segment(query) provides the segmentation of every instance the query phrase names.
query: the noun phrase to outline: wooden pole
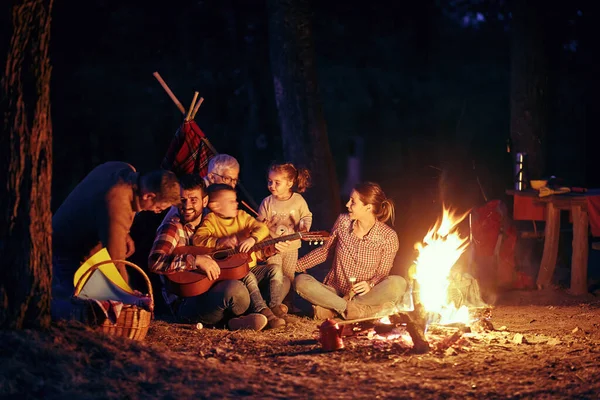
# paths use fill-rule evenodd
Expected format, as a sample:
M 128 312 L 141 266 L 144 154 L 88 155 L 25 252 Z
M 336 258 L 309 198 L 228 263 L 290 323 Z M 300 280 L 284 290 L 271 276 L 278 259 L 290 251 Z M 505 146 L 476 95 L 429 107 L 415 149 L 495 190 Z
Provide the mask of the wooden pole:
M 219 154 L 219 153 L 210 142 L 207 137 L 202 137 L 201 139 L 205 144 L 211 151 L 215 155 Z
M 180 111 L 181 111 L 181 113 L 185 115 L 185 109 L 178 99 L 176 97 L 162 78 L 158 72 L 154 72 L 153 74 L 154 76 L 159 82 L 163 88 L 167 93 Z
M 248 209 L 253 213 L 254 213 L 255 216 L 258 216 L 258 213 L 249 205 L 245 202 L 246 201 L 241 200 L 241 203 Z
M 199 92 L 195 90 L 194 95 L 192 101 L 188 110 L 188 112 L 185 118 L 185 121 L 189 121 L 190 120 L 193 113 L 194 108 Z
M 203 102 L 204 100 L 203 96 L 202 98 L 201 96 L 198 102 L 195 106 L 193 111 L 191 115 L 191 119 L 195 119 L 196 113 L 197 113 L 199 108 Z

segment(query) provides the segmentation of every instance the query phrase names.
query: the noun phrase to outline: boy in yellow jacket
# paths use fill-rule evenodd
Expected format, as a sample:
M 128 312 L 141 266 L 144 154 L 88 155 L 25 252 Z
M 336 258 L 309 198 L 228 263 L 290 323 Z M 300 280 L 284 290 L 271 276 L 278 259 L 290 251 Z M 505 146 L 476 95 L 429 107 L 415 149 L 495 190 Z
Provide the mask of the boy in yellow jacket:
M 265 224 L 258 221 L 243 210 L 238 210 L 237 194 L 231 186 L 224 184 L 214 184 L 209 186 L 207 190 L 209 198 L 208 207 L 210 211 L 204 218 L 193 238 L 194 245 L 217 249 L 236 248 L 243 253 L 250 252 L 255 244 L 269 237 L 269 229 Z M 263 314 L 268 320 L 268 327 L 273 328 L 284 326 L 287 322 L 282 318 L 287 312 L 287 307 L 281 303 L 288 291 L 284 289 L 284 277 L 281 264 L 258 265 L 254 256 L 248 266 L 252 269 L 242 280 L 249 290 L 251 302 L 249 312 L 257 312 Z M 270 300 L 268 307 L 259 290 L 258 283 L 265 279 L 269 281 Z

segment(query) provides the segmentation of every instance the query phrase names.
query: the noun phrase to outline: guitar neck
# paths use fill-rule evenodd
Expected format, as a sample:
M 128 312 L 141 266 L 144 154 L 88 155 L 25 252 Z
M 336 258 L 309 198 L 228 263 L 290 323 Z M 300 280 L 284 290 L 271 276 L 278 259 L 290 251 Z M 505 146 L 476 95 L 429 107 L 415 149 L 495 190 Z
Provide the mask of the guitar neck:
M 319 231 L 317 232 L 298 232 L 288 235 L 267 239 L 255 244 L 247 253 L 251 253 L 272 245 L 279 242 L 299 239 L 306 240 L 314 240 L 316 244 L 318 240 L 322 241 L 330 236 L 327 231 Z M 227 257 L 240 254 L 239 248 L 232 248 L 217 250 L 211 248 L 196 246 L 181 246 L 174 248 L 172 255 L 180 255 L 184 254 L 189 255 L 208 255 L 213 257 L 217 254 Z
M 257 251 L 282 241 L 296 240 L 302 238 L 301 233 L 297 232 L 296 233 L 275 238 L 267 239 L 260 242 L 256 244 L 248 251 L 249 253 Z M 225 252 L 228 255 L 232 255 L 240 253 L 239 249 L 235 248 L 231 249 L 218 251 L 221 253 Z
M 275 238 L 267 239 L 260 242 L 254 245 L 251 249 L 251 251 L 256 251 L 272 245 L 282 241 L 286 241 L 300 239 L 302 234 L 298 233 L 294 233 L 294 234 L 287 235 Z

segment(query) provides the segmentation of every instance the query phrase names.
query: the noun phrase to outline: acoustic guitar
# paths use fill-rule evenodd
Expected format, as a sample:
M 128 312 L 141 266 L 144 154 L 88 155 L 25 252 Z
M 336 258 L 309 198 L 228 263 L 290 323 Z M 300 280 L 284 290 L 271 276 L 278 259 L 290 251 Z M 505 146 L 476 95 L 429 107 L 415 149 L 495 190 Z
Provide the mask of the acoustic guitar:
M 207 255 L 217 262 L 221 270 L 218 278 L 212 281 L 208 279 L 204 272 L 200 270 L 194 270 L 178 272 L 164 275 L 167 288 L 170 292 L 182 297 L 190 297 L 199 295 L 209 290 L 216 282 L 224 280 L 238 280 L 244 278 L 249 271 L 249 263 L 251 259 L 251 254 L 270 247 L 279 242 L 295 240 L 299 239 L 307 241 L 311 244 L 323 244 L 323 240 L 329 237 L 329 233 L 325 231 L 316 231 L 312 232 L 297 232 L 293 234 L 283 236 L 264 240 L 254 245 L 249 252 L 245 253 L 240 252 L 237 248 L 224 249 L 215 251 L 215 249 L 198 246 L 185 246 L 177 247 L 172 254 L 177 255 Z

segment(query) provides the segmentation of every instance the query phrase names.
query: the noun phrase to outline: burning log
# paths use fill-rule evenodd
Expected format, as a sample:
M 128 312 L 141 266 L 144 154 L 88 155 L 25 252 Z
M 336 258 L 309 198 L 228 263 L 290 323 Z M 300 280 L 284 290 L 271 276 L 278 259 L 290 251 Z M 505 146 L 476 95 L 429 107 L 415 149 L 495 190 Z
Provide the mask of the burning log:
M 359 333 L 364 332 L 374 327 L 375 321 L 382 317 L 367 317 L 358 319 L 348 320 L 338 322 L 338 324 L 342 330 L 342 336 L 354 336 Z
M 492 314 L 491 307 L 487 307 L 479 310 L 473 316 L 475 321 L 471 325 L 472 330 L 476 332 L 493 331 L 494 327 L 491 321 Z
M 374 330 L 378 335 L 382 335 L 383 336 L 389 334 L 395 329 L 397 324 L 388 323 L 384 323 L 376 321 L 374 324 Z
M 420 354 L 427 353 L 430 349 L 429 343 L 425 337 L 425 332 L 428 322 L 429 316 L 421 301 L 418 281 L 414 280 L 413 283 L 413 299 L 414 309 L 410 314 L 402 313 L 397 314 L 404 320 L 401 322 L 406 323 L 407 330 L 413 340 L 415 352 Z
M 401 323 L 405 325 L 407 331 L 411 337 L 414 345 L 412 351 L 418 354 L 423 354 L 429 352 L 430 346 L 425 336 L 425 332 L 420 323 L 415 323 L 407 313 L 399 313 L 395 315 L 389 317 L 391 321 L 397 323 Z

